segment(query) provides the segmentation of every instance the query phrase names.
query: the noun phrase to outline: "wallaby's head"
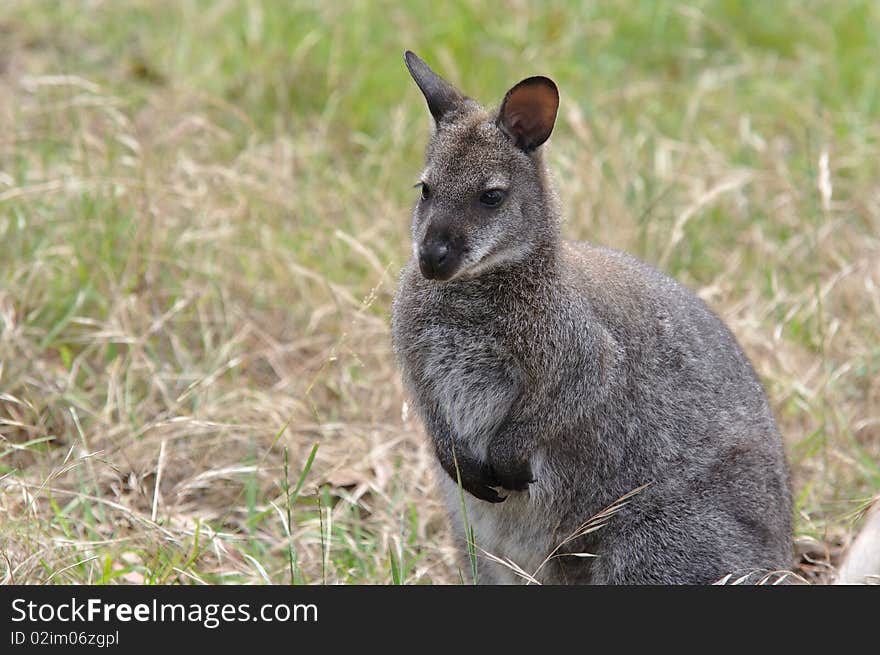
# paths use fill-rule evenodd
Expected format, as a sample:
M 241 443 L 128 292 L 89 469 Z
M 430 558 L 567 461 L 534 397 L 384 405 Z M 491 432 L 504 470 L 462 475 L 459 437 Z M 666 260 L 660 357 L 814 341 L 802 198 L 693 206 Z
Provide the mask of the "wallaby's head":
M 443 281 L 462 276 L 475 276 L 493 268 L 524 259 L 534 250 L 554 238 L 558 228 L 554 201 L 548 186 L 539 147 L 550 137 L 555 121 L 559 100 L 556 85 L 547 77 L 532 77 L 522 80 L 508 91 L 497 111 L 490 113 L 439 76 L 412 52 L 406 51 L 405 61 L 411 75 L 424 95 L 436 127 L 427 149 L 426 166 L 421 177 L 421 197 L 414 210 L 412 230 L 414 255 L 425 278 Z

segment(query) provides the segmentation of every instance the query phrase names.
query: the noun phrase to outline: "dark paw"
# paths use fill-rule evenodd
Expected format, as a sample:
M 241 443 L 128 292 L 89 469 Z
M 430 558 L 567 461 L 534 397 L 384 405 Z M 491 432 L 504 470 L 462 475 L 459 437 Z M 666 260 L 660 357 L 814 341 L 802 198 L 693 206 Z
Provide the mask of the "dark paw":
M 478 499 L 492 503 L 499 503 L 506 500 L 506 496 L 499 495 L 496 489 L 481 480 L 467 480 L 462 479 L 462 485 L 463 489 Z
M 536 482 L 528 460 L 514 463 L 492 459 L 490 452 L 490 463 L 483 462 L 465 449 L 460 449 L 454 458 L 450 456 L 441 457 L 441 463 L 449 476 L 456 483 L 460 481 L 463 489 L 478 499 L 494 503 L 504 502 L 506 495 L 499 494 L 497 488 L 512 491 L 526 491 L 530 483 Z
M 441 464 L 454 483 L 460 483 L 463 489 L 478 499 L 494 503 L 504 502 L 505 497 L 500 495 L 493 487 L 499 486 L 499 482 L 491 476 L 491 469 L 471 454 L 462 450 L 455 458 L 447 457 L 441 458 Z
M 529 461 L 525 461 L 514 465 L 501 465 L 497 463 L 490 464 L 489 468 L 490 470 L 489 476 L 492 481 L 492 486 L 498 486 L 513 491 L 524 491 L 528 489 L 528 485 L 536 481 L 533 475 Z

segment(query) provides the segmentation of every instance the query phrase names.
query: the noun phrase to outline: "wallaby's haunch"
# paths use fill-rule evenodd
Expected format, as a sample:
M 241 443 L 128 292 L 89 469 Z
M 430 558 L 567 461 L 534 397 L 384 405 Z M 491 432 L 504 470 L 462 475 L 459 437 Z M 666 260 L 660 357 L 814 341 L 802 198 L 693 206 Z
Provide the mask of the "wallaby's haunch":
M 528 77 L 509 90 L 497 111 L 489 112 L 437 75 L 420 58 L 407 51 L 405 63 L 425 97 L 435 123 L 412 221 L 413 257 L 403 269 L 393 307 L 393 342 L 408 390 L 432 440 L 443 471 L 441 486 L 460 541 L 465 541 L 463 508 L 479 549 L 511 561 L 544 583 L 710 583 L 728 575 L 753 576 L 790 567 L 792 523 L 789 481 L 781 440 L 760 381 L 730 331 L 702 301 L 674 280 L 626 254 L 590 244 L 564 241 L 560 235 L 561 210 L 539 148 L 553 130 L 559 100 L 556 85 L 546 77 Z M 547 561 L 547 557 L 586 521 L 629 491 L 647 485 L 601 527 L 566 543 Z M 511 569 L 480 558 L 477 571 L 480 582 L 499 583 L 519 580 Z

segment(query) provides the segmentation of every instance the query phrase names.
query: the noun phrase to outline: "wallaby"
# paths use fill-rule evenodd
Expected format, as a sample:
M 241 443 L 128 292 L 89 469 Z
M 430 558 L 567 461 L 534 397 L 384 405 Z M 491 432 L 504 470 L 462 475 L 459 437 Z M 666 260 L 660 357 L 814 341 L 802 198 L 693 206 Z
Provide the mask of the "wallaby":
M 554 128 L 559 101 L 556 84 L 546 77 L 529 77 L 509 89 L 498 110 L 489 112 L 440 77 L 412 52 L 405 52 L 405 64 L 426 99 L 434 123 L 412 221 L 412 257 L 402 271 L 392 310 L 392 338 L 403 379 L 433 444 L 442 473 L 440 483 L 460 544 L 465 547 L 470 525 L 478 554 L 493 554 L 476 562 L 479 583 L 520 582 L 515 567 L 541 583 L 694 584 L 715 582 L 731 574 L 745 581 L 791 566 L 792 513 L 788 471 L 779 434 L 762 385 L 731 332 L 703 302 L 677 282 L 623 252 L 560 238 L 562 211 L 540 148 Z M 637 488 L 597 529 L 576 531 L 592 517 Z

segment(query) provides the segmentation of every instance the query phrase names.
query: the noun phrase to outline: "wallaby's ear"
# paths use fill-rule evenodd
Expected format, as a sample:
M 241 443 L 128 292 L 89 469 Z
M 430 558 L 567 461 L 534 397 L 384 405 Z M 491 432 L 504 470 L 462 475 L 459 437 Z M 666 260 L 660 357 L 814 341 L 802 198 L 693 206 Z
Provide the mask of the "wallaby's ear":
M 431 113 L 438 124 L 446 114 L 458 108 L 466 98 L 453 86 L 434 72 L 426 63 L 411 51 L 405 51 L 405 63 L 412 77 L 424 95 Z
M 502 103 L 497 120 L 498 125 L 516 144 L 519 148 L 527 152 L 534 150 L 548 139 L 554 126 L 559 103 L 558 91 L 554 82 L 547 77 L 537 76 L 524 79 L 508 91 Z

